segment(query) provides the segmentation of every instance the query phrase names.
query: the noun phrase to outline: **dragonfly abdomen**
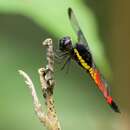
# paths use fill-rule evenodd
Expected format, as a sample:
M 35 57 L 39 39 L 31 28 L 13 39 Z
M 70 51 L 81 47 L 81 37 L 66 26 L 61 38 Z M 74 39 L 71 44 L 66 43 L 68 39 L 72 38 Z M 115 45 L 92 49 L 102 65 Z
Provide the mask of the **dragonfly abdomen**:
M 74 47 L 74 52 L 76 56 L 76 59 L 75 59 L 84 69 L 89 70 L 90 68 L 90 67 L 85 61 L 79 53 L 77 49 L 75 48 Z
M 77 48 L 74 48 L 74 54 L 76 55 L 76 59 L 75 59 L 79 65 L 85 69 L 90 75 L 92 79 L 93 79 L 99 90 L 100 90 L 107 102 L 112 108 L 115 112 L 119 112 L 118 106 L 116 104 L 113 100 L 109 93 L 109 90 L 107 89 L 106 82 L 105 84 L 100 73 L 97 69 L 92 67 L 92 64 L 91 66 L 86 62 L 87 61 L 83 59 L 83 57 L 79 52 Z
M 98 86 L 100 90 L 103 94 L 106 98 L 108 94 L 108 93 L 105 89 L 103 83 L 101 81 L 98 71 L 94 71 L 96 70 L 90 66 L 83 58 L 82 56 L 76 48 L 74 48 L 74 52 L 77 58 L 76 61 L 88 72 L 89 72 L 90 75 L 95 82 L 97 86 Z

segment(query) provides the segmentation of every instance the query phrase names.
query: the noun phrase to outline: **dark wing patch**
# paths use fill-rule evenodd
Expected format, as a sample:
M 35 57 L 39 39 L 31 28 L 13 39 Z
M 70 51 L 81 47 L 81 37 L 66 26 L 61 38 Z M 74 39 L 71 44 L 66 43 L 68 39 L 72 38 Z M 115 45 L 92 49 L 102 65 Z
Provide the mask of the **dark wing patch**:
M 77 19 L 72 9 L 70 8 L 68 8 L 68 13 L 69 19 L 73 29 L 75 32 L 78 38 L 78 42 L 81 44 L 84 44 L 86 47 L 88 51 L 89 49 L 88 44 L 86 39 L 80 27 Z

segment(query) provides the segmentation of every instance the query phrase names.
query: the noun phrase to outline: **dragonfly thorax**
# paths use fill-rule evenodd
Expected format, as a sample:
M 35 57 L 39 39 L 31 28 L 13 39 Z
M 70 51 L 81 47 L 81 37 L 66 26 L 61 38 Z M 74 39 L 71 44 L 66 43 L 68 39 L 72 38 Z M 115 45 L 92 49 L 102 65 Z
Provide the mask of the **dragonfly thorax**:
M 62 51 L 68 51 L 72 50 L 73 46 L 72 48 L 72 41 L 70 37 L 68 36 L 64 37 L 59 40 L 59 49 Z

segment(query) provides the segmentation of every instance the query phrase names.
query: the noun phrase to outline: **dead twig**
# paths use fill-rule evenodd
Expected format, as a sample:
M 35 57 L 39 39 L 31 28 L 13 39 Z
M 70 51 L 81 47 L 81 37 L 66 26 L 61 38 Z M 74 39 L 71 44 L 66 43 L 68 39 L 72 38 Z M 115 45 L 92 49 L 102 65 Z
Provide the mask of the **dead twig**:
M 38 71 L 40 78 L 41 86 L 44 98 L 45 98 L 45 102 L 47 109 L 47 113 L 42 110 L 42 107 L 37 96 L 35 88 L 31 79 L 24 71 L 20 70 L 19 71 L 20 74 L 25 78 L 25 82 L 30 90 L 32 94 L 33 102 L 35 110 L 36 113 L 40 121 L 46 126 L 48 130 L 61 130 L 60 124 L 58 120 L 54 104 L 53 93 L 55 83 L 54 78 L 54 53 L 53 49 L 52 40 L 50 39 L 46 39 L 43 43 L 44 46 L 47 46 L 47 59 L 48 63 L 44 69 L 44 67 L 39 69 Z

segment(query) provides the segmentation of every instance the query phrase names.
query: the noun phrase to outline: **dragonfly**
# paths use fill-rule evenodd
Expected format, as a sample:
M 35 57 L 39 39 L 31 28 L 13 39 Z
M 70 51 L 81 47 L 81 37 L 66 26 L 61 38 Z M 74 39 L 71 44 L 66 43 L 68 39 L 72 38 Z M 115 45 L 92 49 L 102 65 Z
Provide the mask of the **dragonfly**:
M 62 68 L 63 70 L 65 66 L 65 65 L 69 63 L 72 60 L 76 61 L 77 64 L 82 67 L 84 71 L 85 71 L 89 74 L 91 78 L 95 83 L 98 89 L 99 89 L 106 101 L 114 111 L 120 113 L 119 109 L 117 105 L 113 100 L 112 96 L 110 94 L 110 87 L 103 76 L 100 72 L 98 68 L 97 68 L 92 56 L 91 52 L 89 48 L 88 43 L 80 27 L 77 19 L 72 9 L 70 8 L 68 8 L 68 14 L 69 20 L 71 24 L 73 29 L 77 36 L 77 42 L 74 46 L 72 43 L 71 37 L 67 36 L 64 37 L 59 40 L 59 50 L 62 54 L 61 53 L 60 57 L 67 57 L 66 61 L 65 59 L 65 63 Z

